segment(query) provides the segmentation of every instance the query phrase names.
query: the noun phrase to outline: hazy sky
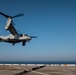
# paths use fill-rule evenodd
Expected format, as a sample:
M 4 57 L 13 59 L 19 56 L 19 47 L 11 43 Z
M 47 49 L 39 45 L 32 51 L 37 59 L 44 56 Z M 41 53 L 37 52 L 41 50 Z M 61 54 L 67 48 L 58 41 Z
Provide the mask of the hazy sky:
M 34 35 L 38 37 L 37 39 L 32 39 L 29 44 L 27 41 L 26 46 L 22 46 L 22 43 L 17 44 L 16 43 L 14 47 L 12 44 L 1 42 L 0 45 L 0 61 L 40 61 L 38 60 L 43 61 L 76 61 L 76 0 L 0 0 L 0 11 L 6 14 L 13 16 L 20 13 L 24 13 L 25 16 L 16 18 L 13 19 L 16 25 L 15 26 L 16 29 L 22 33 L 30 35 Z M 5 31 L 5 26 L 7 19 L 1 15 L 0 16 L 0 35 L 9 35 L 10 33 L 9 31 Z

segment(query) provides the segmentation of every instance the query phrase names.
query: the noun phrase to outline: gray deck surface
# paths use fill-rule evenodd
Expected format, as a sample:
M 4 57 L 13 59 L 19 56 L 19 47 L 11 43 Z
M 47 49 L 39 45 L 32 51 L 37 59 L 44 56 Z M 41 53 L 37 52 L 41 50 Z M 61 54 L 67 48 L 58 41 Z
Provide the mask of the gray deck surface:
M 76 66 L 70 67 L 72 66 L 45 66 L 45 67 L 34 70 L 31 69 L 37 66 L 14 66 L 10 65 L 8 66 L 4 65 L 0 65 L 0 75 L 76 75 Z

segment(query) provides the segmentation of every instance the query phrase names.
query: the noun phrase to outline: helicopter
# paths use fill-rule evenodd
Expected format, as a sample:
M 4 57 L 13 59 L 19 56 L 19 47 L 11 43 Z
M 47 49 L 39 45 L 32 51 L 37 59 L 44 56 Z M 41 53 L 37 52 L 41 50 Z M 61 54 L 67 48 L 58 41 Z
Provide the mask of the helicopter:
M 38 38 L 35 36 L 30 36 L 27 34 L 22 34 L 18 33 L 14 26 L 13 18 L 20 17 L 20 16 L 24 16 L 24 14 L 22 13 L 18 14 L 14 16 L 10 16 L 5 14 L 1 12 L 0 13 L 1 15 L 7 18 L 6 27 L 5 25 L 5 30 L 9 30 L 10 33 L 12 33 L 6 36 L 0 36 L 0 42 L 5 42 L 13 44 L 11 45 L 16 45 L 14 44 L 22 42 L 22 46 L 26 46 L 25 45 L 27 41 L 29 42 L 32 38 Z

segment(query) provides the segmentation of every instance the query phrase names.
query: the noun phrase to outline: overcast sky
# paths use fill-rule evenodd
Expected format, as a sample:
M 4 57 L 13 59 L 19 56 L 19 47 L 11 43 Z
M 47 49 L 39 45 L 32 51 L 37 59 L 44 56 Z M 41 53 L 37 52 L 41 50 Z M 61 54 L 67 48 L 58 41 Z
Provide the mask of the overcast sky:
M 26 16 L 15 18 L 12 20 L 14 21 L 16 25 L 15 26 L 16 30 L 21 32 L 23 34 L 34 35 L 38 37 L 39 38 L 33 39 L 28 43 L 27 41 L 26 46 L 24 46 L 23 48 L 22 43 L 18 43 L 13 46 L 13 45 L 8 43 L 0 42 L 0 61 L 76 61 L 76 1 L 74 0 L 0 0 L 0 11 L 11 16 L 13 16 L 20 13 L 22 13 Z M 0 35 L 9 35 L 10 33 L 11 32 L 4 30 L 7 19 L 1 15 L 0 16 Z

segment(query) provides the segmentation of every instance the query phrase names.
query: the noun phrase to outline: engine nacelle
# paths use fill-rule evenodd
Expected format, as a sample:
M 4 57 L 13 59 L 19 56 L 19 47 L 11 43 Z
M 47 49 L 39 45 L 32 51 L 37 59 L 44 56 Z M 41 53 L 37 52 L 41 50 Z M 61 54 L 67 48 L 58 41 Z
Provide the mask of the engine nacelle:
M 8 18 L 5 29 L 8 30 L 9 26 L 11 25 L 12 19 L 10 18 Z

